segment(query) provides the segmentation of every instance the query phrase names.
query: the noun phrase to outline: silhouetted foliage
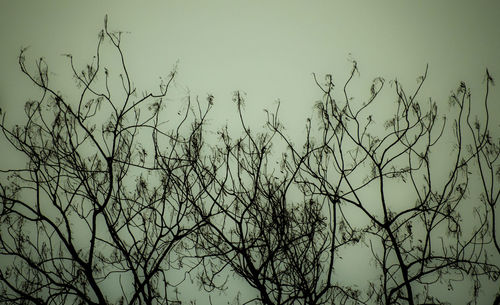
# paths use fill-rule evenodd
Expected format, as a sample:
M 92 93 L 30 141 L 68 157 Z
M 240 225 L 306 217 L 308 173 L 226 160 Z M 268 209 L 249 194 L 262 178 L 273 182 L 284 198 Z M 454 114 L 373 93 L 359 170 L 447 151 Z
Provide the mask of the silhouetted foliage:
M 202 186 L 208 197 L 199 208 L 201 218 L 208 224 L 202 228 L 202 234 L 195 235 L 197 254 L 202 260 L 201 280 L 208 292 L 227 280 L 219 276 L 224 268 L 229 268 L 242 278 L 258 292 L 254 302 L 265 304 L 317 304 L 330 303 L 334 300 L 344 303 L 358 298 L 358 293 L 345 285 L 338 284 L 333 275 L 334 253 L 339 245 L 335 245 L 330 220 L 335 218 L 335 211 L 327 212 L 329 202 L 325 197 L 307 190 L 310 186 L 302 183 L 300 175 L 305 158 L 296 159 L 295 154 L 288 157 L 285 152 L 281 158 L 274 157 L 273 150 L 279 140 L 280 124 L 277 120 L 277 110 L 269 115 L 271 130 L 253 134 L 243 119 L 242 107 L 245 97 L 239 92 L 235 92 L 234 97 L 244 134 L 232 140 L 226 127 L 219 132 L 220 140 L 206 164 L 202 162 L 195 165 L 195 171 L 199 173 L 199 180 L 204 182 Z
M 470 301 L 478 300 L 483 283 L 497 283 L 500 272 L 500 243 L 497 230 L 500 169 L 500 141 L 492 132 L 488 98 L 493 79 L 487 70 L 483 105 L 473 106 L 469 87 L 463 82 L 451 96 L 446 114 L 440 115 L 436 101 L 423 102 L 419 95 L 427 76 L 427 67 L 411 94 L 397 81 L 390 82 L 395 94 L 393 104 L 380 97 L 387 82 L 381 78 L 375 79 L 365 99 L 354 99 L 349 90 L 359 69 L 356 62 L 341 90 L 336 90 L 332 75 L 326 75 L 324 84 L 313 76 L 324 97 L 314 105 L 318 116 L 306 119 L 305 136 L 300 146 L 293 143 L 279 119 L 280 104 L 274 111 L 267 111 L 266 125 L 257 133 L 244 120 L 245 95 L 236 90 L 233 98 L 240 125 L 221 128 L 212 143 L 206 121 L 216 97 L 209 95 L 204 103 L 187 97 L 180 109 L 173 109 L 166 98 L 175 76 L 175 71 L 160 83 L 157 93 L 137 93 L 121 45 L 121 33 L 109 31 L 106 19 L 93 61 L 82 69 L 68 56 L 79 94 L 61 93 L 49 81 L 48 65 L 41 58 L 33 71 L 26 64 L 24 49 L 18 58 L 21 70 L 41 92 L 41 97 L 25 104 L 26 122 L 8 128 L 5 113 L 0 126 L 7 142 L 26 158 L 26 168 L 2 170 L 0 218 L 0 302 L 10 304 L 179 304 L 190 299 L 185 290 L 202 288 L 207 297 L 197 301 L 211 304 L 214 291 L 237 288 L 228 280 L 235 276 L 243 279 L 256 294 L 249 296 L 241 293 L 233 303 L 249 304 L 441 304 L 449 301 L 454 289 L 470 289 Z M 103 65 L 103 45 L 107 44 L 118 58 L 119 67 Z M 196 279 L 191 288 L 185 278 Z M 485 291 L 490 298 L 499 291 Z M 239 136 L 230 130 L 241 128 Z M 386 111 L 373 111 L 384 106 Z
M 3 263 L 0 278 L 2 282 L 0 300 L 5 303 L 68 304 L 107 304 L 111 303 L 140 304 L 164 303 L 177 300 L 175 286 L 180 282 L 166 273 L 181 269 L 180 261 L 185 249 L 183 239 L 201 225 L 192 221 L 193 207 L 187 203 L 194 192 L 190 185 L 190 138 L 181 134 L 189 130 L 191 105 L 187 105 L 175 126 L 161 129 L 161 125 L 169 125 L 161 118 L 168 111 L 165 99 L 175 74 L 174 70 L 154 93 L 138 94 L 127 69 L 121 45 L 121 33 L 109 32 L 107 26 L 99 35 L 96 54 L 92 63 L 81 70 L 77 68 L 72 56 L 68 56 L 79 93 L 76 101 L 51 87 L 47 65 L 43 59 L 38 60 L 34 73 L 27 68 L 24 50 L 19 57 L 20 68 L 42 92 L 40 99 L 25 104 L 26 123 L 10 130 L 6 128 L 4 115 L 2 127 L 5 137 L 16 150 L 27 158 L 26 168 L 5 171 L 9 183 L 1 183 L 2 192 L 0 252 Z M 101 63 L 102 44 L 109 43 L 120 60 L 119 75 L 114 75 Z M 111 286 L 115 289 L 121 295 L 110 295 Z
M 471 301 L 477 299 L 482 282 L 486 279 L 497 282 L 499 274 L 498 252 L 495 219 L 495 207 L 499 194 L 499 144 L 493 142 L 489 129 L 488 96 L 492 78 L 488 75 L 484 105 L 484 125 L 472 117 L 470 92 L 463 82 L 450 99 L 450 109 L 446 116 L 439 118 L 437 104 L 430 99 L 426 104 L 419 102 L 418 94 L 427 76 L 427 71 L 419 78 L 414 92 L 408 95 L 397 81 L 392 82 L 396 93 L 394 109 L 378 116 L 371 110 L 386 81 L 380 78 L 375 79 L 365 102 L 358 102 L 349 95 L 349 86 L 358 70 L 356 62 L 339 98 L 334 97 L 333 77 L 327 74 L 325 86 L 316 81 L 325 98 L 317 103 L 319 133 L 314 133 L 313 120 L 307 119 L 305 140 L 302 150 L 292 143 L 278 119 L 278 109 L 272 113 L 268 112 L 267 131 L 253 135 L 244 123 L 241 107 L 244 100 L 239 92 L 234 95 L 245 136 L 232 140 L 224 129 L 220 132 L 221 142 L 209 166 L 201 165 L 198 170 L 211 178 L 204 187 L 210 196 L 208 213 L 202 212 L 203 218 L 208 220 L 204 233 L 197 237 L 199 257 L 204 259 L 202 280 L 206 287 L 214 288 L 221 269 L 229 267 L 259 292 L 253 302 L 265 304 L 440 304 L 448 300 L 455 286 L 470 288 Z M 344 264 L 353 267 L 352 274 L 358 274 L 366 283 L 363 289 L 347 285 L 334 270 Z M 285 142 L 287 149 L 279 159 L 271 150 L 280 139 Z M 364 279 L 364 270 L 355 270 L 358 265 L 372 268 L 378 276 Z M 360 262 L 347 256 L 364 252 L 371 262 Z M 483 190 L 478 192 L 471 181 L 480 177 Z M 452 130 L 447 129 L 446 119 L 452 122 Z
M 496 247 L 495 205 L 498 199 L 499 162 L 499 144 L 493 142 L 489 131 L 488 94 L 492 80 L 488 74 L 484 107 L 485 124 L 481 127 L 478 119 L 473 123 L 470 91 L 463 82 L 450 99 L 451 110 L 444 116 L 439 118 L 437 104 L 433 101 L 421 102 L 418 95 L 427 75 L 427 71 L 417 79 L 417 88 L 409 95 L 397 80 L 393 82 L 396 93 L 396 102 L 388 117 L 376 116 L 373 111 L 375 101 L 386 83 L 382 78 L 375 79 L 370 89 L 370 96 L 361 103 L 350 96 L 349 86 L 358 68 L 354 61 L 353 69 L 343 88 L 343 95 L 337 99 L 334 95 L 334 84 L 331 76 L 327 76 L 325 85 L 317 84 L 324 93 L 324 99 L 317 104 L 320 120 L 321 135 L 316 145 L 310 144 L 313 140 L 308 136 L 306 150 L 300 153 L 289 147 L 302 163 L 303 183 L 310 185 L 313 193 L 323 194 L 330 199 L 332 208 L 343 214 L 342 209 L 354 209 L 357 216 L 331 222 L 341 230 L 348 226 L 347 235 L 362 241 L 364 248 L 370 250 L 380 277 L 370 283 L 369 294 L 374 292 L 376 303 L 393 304 L 416 304 L 442 303 L 448 299 L 445 293 L 431 292 L 433 287 L 445 284 L 450 292 L 456 283 L 468 278 L 472 280 L 472 300 L 478 296 L 482 276 L 496 281 L 499 275 L 498 248 L 491 247 L 492 242 Z M 474 171 L 479 165 L 484 190 L 479 205 L 471 180 L 477 179 L 478 173 Z M 452 121 L 452 131 L 446 129 L 446 120 Z M 377 118 L 383 121 L 385 132 L 376 122 Z M 364 223 L 359 221 L 359 214 L 364 216 Z M 446 156 L 445 160 L 433 159 Z M 443 144 L 443 134 L 447 141 Z

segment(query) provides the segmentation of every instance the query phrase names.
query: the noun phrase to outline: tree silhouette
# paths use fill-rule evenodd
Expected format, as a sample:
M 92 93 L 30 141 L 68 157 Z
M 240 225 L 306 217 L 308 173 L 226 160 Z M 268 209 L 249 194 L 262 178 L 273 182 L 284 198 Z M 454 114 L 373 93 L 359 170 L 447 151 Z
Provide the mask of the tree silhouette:
M 463 82 L 450 98 L 451 112 L 439 119 L 436 101 L 429 100 L 427 104 L 420 101 L 418 95 L 427 75 L 427 70 L 418 80 L 417 89 L 411 94 L 406 94 L 399 82 L 395 81 L 396 101 L 393 112 L 384 120 L 385 131 L 375 123 L 376 118 L 371 110 L 385 83 L 381 78 L 375 79 L 370 89 L 370 96 L 363 102 L 358 102 L 350 96 L 349 86 L 357 72 L 357 65 L 354 61 L 353 68 L 340 97 L 335 98 L 332 77 L 327 74 L 325 86 L 316 81 L 325 97 L 316 105 L 319 113 L 321 134 L 317 140 L 311 136 L 309 124 L 305 148 L 301 153 L 290 144 L 289 148 L 295 157 L 289 168 L 299 167 L 297 182 L 308 186 L 308 194 L 319 194 L 329 201 L 330 208 L 342 215 L 341 221 L 329 221 L 339 229 L 331 245 L 343 241 L 345 233 L 356 242 L 360 241 L 371 253 L 380 275 L 378 279 L 370 283 L 369 296 L 373 293 L 376 303 L 391 304 L 437 304 L 448 300 L 447 295 L 431 292 L 432 288 L 444 283 L 449 291 L 454 289 L 454 283 L 470 278 L 473 282 L 472 300 L 477 298 L 483 276 L 495 281 L 499 277 L 497 230 L 495 222 L 495 205 L 498 200 L 500 171 L 498 157 L 500 152 L 498 143 L 493 141 L 489 128 L 488 94 L 492 79 L 488 72 L 484 102 L 484 124 L 477 118 L 473 122 L 470 91 Z M 478 194 L 472 185 L 472 180 L 477 180 L 479 174 L 483 192 Z M 345 217 L 343 210 L 354 209 L 356 217 Z M 452 121 L 452 130 L 446 130 L 446 120 Z M 447 161 L 432 159 L 443 155 L 444 149 Z M 453 143 L 443 143 L 443 134 Z M 394 194 L 403 191 L 405 196 Z
M 450 301 L 454 289 L 471 289 L 470 301 L 478 301 L 481 289 L 491 297 L 499 291 L 485 291 L 484 284 L 498 283 L 500 250 L 497 224 L 500 170 L 500 142 L 491 129 L 489 93 L 494 78 L 486 71 L 484 103 L 474 107 L 469 87 L 463 82 L 451 96 L 446 114 L 439 116 L 437 102 L 420 98 L 428 70 L 420 77 L 412 94 L 397 81 L 391 82 L 396 102 L 387 104 L 380 95 L 387 83 L 381 78 L 375 79 L 366 98 L 354 99 L 349 91 L 359 69 L 356 63 L 339 93 L 330 74 L 324 84 L 313 75 L 323 97 L 315 106 L 318 117 L 306 119 L 304 143 L 294 144 L 279 119 L 280 104 L 274 111 L 268 111 L 265 127 L 256 133 L 244 120 L 245 95 L 237 90 L 233 97 L 240 126 L 228 126 L 217 131 L 214 143 L 206 122 L 215 98 L 209 94 L 206 103 L 187 97 L 179 112 L 165 100 L 175 76 L 175 71 L 159 84 L 158 93 L 136 92 L 121 44 L 122 33 L 109 31 L 106 21 L 92 62 L 81 69 L 68 54 L 78 93 L 60 93 L 50 81 L 47 64 L 41 58 L 33 71 L 26 64 L 24 49 L 19 56 L 20 69 L 42 93 L 39 99 L 25 103 L 26 123 L 8 128 L 5 113 L 0 127 L 9 144 L 26 158 L 26 168 L 2 170 L 0 218 L 0 301 L 11 304 L 178 304 L 184 301 L 185 284 L 196 276 L 210 303 L 213 291 L 236 287 L 227 280 L 233 276 L 243 279 L 256 294 L 238 296 L 234 303 L 253 304 L 439 304 Z M 103 64 L 103 44 L 110 45 L 119 65 Z M 349 275 L 340 270 L 350 268 Z M 385 111 L 373 111 L 383 106 Z
M 234 97 L 244 135 L 233 139 L 226 128 L 219 131 L 220 142 L 206 164 L 202 162 L 195 165 L 199 181 L 203 181 L 202 187 L 207 195 L 204 206 L 197 207 L 201 218 L 208 224 L 202 228 L 202 234 L 195 235 L 197 254 L 202 263 L 200 278 L 206 290 L 210 291 L 223 285 L 227 279 L 222 276 L 224 268 L 229 268 L 242 278 L 257 291 L 257 297 L 247 301 L 262 304 L 328 304 L 334 301 L 343 303 L 358 299 L 358 292 L 335 281 L 333 275 L 334 253 L 339 246 L 333 242 L 335 234 L 329 221 L 335 220 L 335 211 L 325 214 L 327 201 L 324 197 L 308 192 L 308 184 L 302 185 L 299 176 L 303 159 L 297 160 L 292 166 L 286 154 L 277 159 L 273 154 L 279 135 L 280 124 L 277 119 L 278 109 L 269 115 L 269 125 L 273 128 L 266 132 L 254 133 L 246 126 L 242 111 L 245 99 L 241 92 L 235 92 Z M 355 237 L 349 236 L 343 243 L 351 242 Z
M 40 99 L 25 104 L 26 123 L 8 130 L 3 114 L 2 131 L 12 146 L 28 160 L 25 168 L 3 171 L 8 182 L 0 184 L 2 189 L 0 252 L 3 261 L 0 276 L 2 291 L 0 299 L 4 304 L 111 304 L 146 304 L 163 303 L 177 300 L 176 286 L 181 279 L 166 274 L 180 269 L 183 274 L 179 253 L 185 252 L 183 239 L 201 225 L 192 221 L 192 206 L 188 205 L 188 197 L 194 194 L 190 186 L 190 161 L 189 132 L 191 121 L 204 120 L 191 112 L 190 100 L 175 124 L 165 128 L 160 125 L 168 125 L 161 118 L 167 110 L 165 98 L 175 75 L 175 70 L 160 85 L 157 93 L 138 94 L 126 65 L 121 45 L 121 32 L 109 32 L 106 21 L 105 29 L 100 33 L 94 60 L 81 71 L 77 68 L 72 55 L 68 56 L 79 93 L 75 100 L 51 87 L 47 65 L 43 59 L 38 60 L 34 73 L 27 68 L 24 49 L 19 56 L 20 68 L 42 93 Z M 102 62 L 102 46 L 105 42 L 111 45 L 120 63 L 114 76 Z
M 259 134 L 251 133 L 244 121 L 241 106 L 245 100 L 238 91 L 234 96 L 244 133 L 241 138 L 231 139 L 226 129 L 219 131 L 221 144 L 207 165 L 199 164 L 200 179 L 210 177 L 203 187 L 209 195 L 209 208 L 198 210 L 208 225 L 203 228 L 204 233 L 196 237 L 198 255 L 203 261 L 202 281 L 209 291 L 225 281 L 220 275 L 224 268 L 230 268 L 257 290 L 257 297 L 246 301 L 258 304 L 439 304 L 448 300 L 455 286 L 470 284 L 471 300 L 477 300 L 482 282 L 487 279 L 497 282 L 500 269 L 495 220 L 495 207 L 499 194 L 499 144 L 494 143 L 489 128 L 488 96 L 492 80 L 488 73 L 484 103 L 484 124 L 472 119 L 471 92 L 463 82 L 450 98 L 448 114 L 439 119 L 437 104 L 430 99 L 426 105 L 419 101 L 418 95 L 427 76 L 427 70 L 418 80 L 417 89 L 408 95 L 398 81 L 393 82 L 397 98 L 393 110 L 381 115 L 382 127 L 374 123 L 378 118 L 371 110 L 385 83 L 381 78 L 374 79 L 366 102 L 358 102 L 349 95 L 349 86 L 358 70 L 354 61 L 353 68 L 339 99 L 334 96 L 334 85 L 331 74 L 326 76 L 326 86 L 315 80 L 325 97 L 317 103 L 319 135 L 313 131 L 313 120 L 307 119 L 305 140 L 301 151 L 290 141 L 278 117 L 279 105 L 275 112 L 268 112 L 267 130 Z M 347 285 L 334 270 L 344 264 L 355 267 L 361 263 L 343 256 L 350 251 L 367 252 L 379 277 L 365 280 L 365 289 Z M 279 158 L 271 151 L 282 139 L 287 151 Z M 471 183 L 480 176 L 483 190 L 479 192 Z M 447 154 L 447 160 L 433 160 L 443 155 L 443 149 Z M 446 120 L 452 120 L 452 130 L 447 129 Z

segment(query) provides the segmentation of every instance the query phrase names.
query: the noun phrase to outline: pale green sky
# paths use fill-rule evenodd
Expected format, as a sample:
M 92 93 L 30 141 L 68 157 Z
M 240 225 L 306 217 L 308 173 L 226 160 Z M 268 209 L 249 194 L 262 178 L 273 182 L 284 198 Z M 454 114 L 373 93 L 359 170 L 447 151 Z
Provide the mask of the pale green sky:
M 372 78 L 380 75 L 389 80 L 398 77 L 409 88 L 415 85 L 415 80 L 429 62 L 430 70 L 426 88 L 429 95 L 445 99 L 449 92 L 462 80 L 469 82 L 473 89 L 481 86 L 486 66 L 495 75 L 500 75 L 500 3 L 496 1 L 403 1 L 399 0 L 379 1 L 145 1 L 2 1 L 0 12 L 0 36 L 1 40 L 0 105 L 4 107 L 24 102 L 29 83 L 19 70 L 16 57 L 21 46 L 30 46 L 28 59 L 44 56 L 53 72 L 64 74 L 66 62 L 60 53 L 72 53 L 82 62 L 89 60 L 94 52 L 97 32 L 102 27 L 104 14 L 109 14 L 110 27 L 131 32 L 125 37 L 126 53 L 132 73 L 139 89 L 155 89 L 160 75 L 165 75 L 179 59 L 178 84 L 203 97 L 209 92 L 216 96 L 217 105 L 225 110 L 230 104 L 231 93 L 238 89 L 247 92 L 249 103 L 246 109 L 251 117 L 261 114 L 262 108 L 273 106 L 273 101 L 279 98 L 287 115 L 293 123 L 311 113 L 311 106 L 320 93 L 313 84 L 311 73 L 323 74 L 332 73 L 339 83 L 345 79 L 350 69 L 349 57 L 359 61 L 361 74 L 360 89 L 367 91 Z
M 7 121 L 13 125 L 27 98 L 36 96 L 36 92 L 19 70 L 17 59 L 21 46 L 30 46 L 26 59 L 31 62 L 42 55 L 57 78 L 67 77 L 67 60 L 59 54 L 72 53 L 79 63 L 89 61 L 94 53 L 98 31 L 102 28 L 104 15 L 109 14 L 109 28 L 131 32 L 124 37 L 125 54 L 132 76 L 139 91 L 157 88 L 158 76 L 166 76 L 177 61 L 180 74 L 176 82 L 180 93 L 188 91 L 203 98 L 210 92 L 216 99 L 214 117 L 218 123 L 233 119 L 235 111 L 230 98 L 234 89 L 247 92 L 247 116 L 253 125 L 261 126 L 264 121 L 262 109 L 274 107 L 274 100 L 281 99 L 282 116 L 288 131 L 292 134 L 303 131 L 305 118 L 312 113 L 312 107 L 321 94 L 314 84 L 312 72 L 321 76 L 330 72 L 341 86 L 351 70 L 350 58 L 358 61 L 361 75 L 355 88 L 361 88 L 360 96 L 367 96 L 373 77 L 382 76 L 389 80 L 397 77 L 407 89 L 415 87 L 416 79 L 429 63 L 429 73 L 424 93 L 435 98 L 445 111 L 448 94 L 462 81 L 467 82 L 479 99 L 483 95 L 485 67 L 500 81 L 500 1 L 445 0 L 311 1 L 95 1 L 52 1 L 0 0 L 0 107 L 8 111 Z M 494 115 L 500 110 L 499 94 L 496 89 L 492 96 Z

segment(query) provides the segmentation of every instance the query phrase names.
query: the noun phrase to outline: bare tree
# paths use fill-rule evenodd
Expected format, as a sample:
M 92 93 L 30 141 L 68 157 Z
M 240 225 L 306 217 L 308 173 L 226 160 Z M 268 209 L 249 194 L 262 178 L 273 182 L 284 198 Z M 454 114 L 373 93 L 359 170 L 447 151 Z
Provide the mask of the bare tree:
M 334 241 L 335 227 L 329 222 L 336 217 L 335 209 L 326 214 L 328 201 L 326 197 L 307 191 L 310 186 L 297 179 L 305 158 L 296 159 L 295 155 L 289 156 L 285 153 L 281 156 L 275 154 L 280 145 L 278 131 L 282 129 L 277 117 L 279 106 L 276 111 L 268 114 L 269 123 L 273 128 L 260 133 L 252 132 L 245 122 L 242 110 L 245 100 L 242 92 L 235 92 L 233 100 L 236 104 L 243 134 L 239 137 L 232 138 L 227 128 L 218 131 L 220 145 L 214 148 L 210 158 L 200 158 L 195 170 L 207 196 L 203 206 L 198 207 L 200 218 L 208 224 L 202 228 L 201 234 L 194 235 L 198 257 L 201 261 L 200 281 L 207 291 L 223 287 L 227 281 L 224 270 L 228 268 L 246 281 L 257 292 L 255 297 L 238 301 L 246 303 L 267 304 L 318 304 L 345 303 L 349 301 L 360 301 L 358 291 L 340 283 L 333 278 L 333 265 L 337 248 L 354 240 L 355 236 L 350 236 L 337 245 Z M 291 167 L 290 156 L 295 162 Z
M 452 96 L 452 102 L 460 107 L 461 112 L 466 107 L 466 123 L 473 141 L 466 147 L 475 159 L 477 170 L 476 174 L 480 175 L 480 184 L 482 188 L 480 195 L 480 199 L 484 206 L 484 215 L 487 226 L 488 236 L 491 240 L 496 250 L 496 254 L 500 254 L 500 244 L 498 234 L 498 212 L 497 205 L 500 195 L 500 168 L 499 164 L 500 152 L 500 139 L 491 134 L 490 125 L 490 112 L 488 104 L 488 98 L 491 85 L 494 85 L 494 81 L 488 70 L 486 70 L 486 91 L 484 101 L 484 109 L 485 113 L 482 121 L 476 117 L 473 122 L 470 117 L 471 109 L 471 97 L 470 90 L 465 86 L 462 83 L 458 91 L 460 98 L 456 94 Z M 493 305 L 500 304 L 500 291 L 498 291 Z
M 244 136 L 232 140 L 226 129 L 220 131 L 221 143 L 208 165 L 200 164 L 197 171 L 210 199 L 209 204 L 199 208 L 203 218 L 208 220 L 203 234 L 197 236 L 197 251 L 203 263 L 201 278 L 208 290 L 225 284 L 222 269 L 230 268 L 257 290 L 257 296 L 244 303 L 271 304 L 324 304 L 328 303 L 439 304 L 448 300 L 455 287 L 470 287 L 471 301 L 477 301 L 482 283 L 488 281 L 497 282 L 500 272 L 495 204 L 498 200 L 499 144 L 495 143 L 489 129 L 488 97 L 492 79 L 488 72 L 483 108 L 484 125 L 477 118 L 474 122 L 470 91 L 463 82 L 450 98 L 448 113 L 440 119 L 436 102 L 421 103 L 418 95 L 427 76 L 427 70 L 418 80 L 417 89 L 408 95 L 399 82 L 393 81 L 397 101 L 377 117 L 372 109 L 385 84 L 382 78 L 374 79 L 367 101 L 359 102 L 350 96 L 349 87 L 358 70 L 356 62 L 339 98 L 335 97 L 332 75 L 326 75 L 326 86 L 316 82 L 323 93 L 323 100 L 317 103 L 319 134 L 314 133 L 312 119 L 307 119 L 305 140 L 302 150 L 292 143 L 278 119 L 278 110 L 268 114 L 268 131 L 259 134 L 251 133 L 243 118 L 241 107 L 244 101 L 240 93 L 234 94 Z M 358 286 L 348 286 L 335 270 L 344 263 L 354 267 L 365 264 L 342 256 L 351 251 L 368 252 L 377 277 L 360 278 Z M 280 139 L 285 142 L 286 151 L 280 159 L 272 151 Z M 480 179 L 482 191 L 471 181 Z M 446 120 L 452 121 L 451 130 L 447 128 Z
M 178 301 L 176 286 L 183 280 L 185 272 L 181 265 L 178 253 L 186 252 L 184 238 L 199 227 L 200 223 L 193 222 L 192 207 L 187 204 L 189 196 L 193 196 L 188 166 L 191 161 L 189 140 L 191 125 L 198 126 L 203 119 L 204 112 L 194 113 L 189 98 L 175 123 L 164 122 L 161 118 L 164 113 L 171 110 L 165 99 L 175 76 L 175 70 L 160 84 L 157 93 L 138 94 L 126 65 L 126 59 L 121 46 L 122 33 L 109 31 L 105 20 L 105 29 L 100 32 L 94 60 L 80 71 L 72 56 L 68 56 L 78 91 L 76 97 L 57 91 L 49 82 L 49 70 L 43 58 L 36 62 L 36 68 L 32 73 L 26 63 L 24 49 L 19 56 L 19 67 L 41 92 L 41 97 L 25 104 L 26 122 L 11 129 L 7 128 L 5 113 L 1 125 L 4 136 L 16 150 L 26 158 L 28 164 L 22 169 L 2 170 L 0 227 L 0 255 L 2 262 L 0 272 L 0 302 L 8 304 L 163 304 Z M 109 45 L 119 61 L 119 66 L 106 66 L 102 61 L 103 45 Z
M 354 100 L 349 93 L 349 86 L 358 70 L 355 63 L 339 97 L 335 97 L 332 76 L 326 75 L 326 86 L 316 82 L 323 92 L 325 98 L 316 105 L 319 113 L 321 135 L 316 138 L 308 135 L 305 151 L 300 152 L 289 146 L 295 158 L 288 168 L 301 167 L 297 175 L 299 182 L 309 186 L 308 193 L 326 196 L 332 209 L 343 215 L 348 210 L 354 211 L 354 217 L 344 217 L 341 221 L 330 219 L 331 224 L 347 231 L 349 235 L 358 237 L 365 249 L 371 251 L 374 262 L 379 269 L 379 278 L 371 282 L 368 295 L 375 295 L 375 303 L 394 304 L 437 304 L 448 300 L 447 294 L 436 292 L 435 287 L 444 287 L 451 291 L 457 283 L 469 278 L 472 282 L 471 300 L 476 300 L 483 280 L 497 281 L 500 269 L 495 219 L 495 205 L 498 199 L 499 161 L 499 144 L 493 141 L 489 128 L 488 94 L 492 79 L 488 72 L 484 99 L 485 123 L 481 128 L 478 118 L 473 124 L 470 89 L 462 82 L 450 99 L 450 112 L 439 119 L 437 104 L 429 99 L 427 104 L 420 101 L 418 95 L 427 75 L 427 70 L 418 80 L 417 88 L 409 95 L 397 81 L 392 82 L 396 92 L 396 104 L 387 106 L 383 114 L 372 111 L 385 82 L 382 78 L 374 79 L 369 96 L 365 101 Z M 471 182 L 481 177 L 483 192 L 478 194 Z M 446 129 L 446 120 L 452 121 L 452 130 Z M 377 118 L 383 122 L 383 129 L 376 122 Z
M 175 76 L 175 71 L 160 83 L 157 93 L 138 93 L 128 70 L 121 44 L 122 33 L 109 31 L 106 19 L 93 61 L 82 69 L 68 56 L 78 93 L 60 93 L 50 81 L 47 64 L 41 58 L 33 71 L 26 63 L 24 49 L 19 56 L 20 68 L 41 92 L 39 99 L 25 103 L 26 123 L 9 128 L 4 114 L 0 127 L 8 143 L 27 159 L 25 168 L 2 170 L 0 218 L 0 301 L 11 304 L 178 304 L 183 300 L 178 287 L 188 277 L 198 276 L 198 285 L 208 292 L 229 287 L 228 277 L 233 273 L 252 287 L 256 295 L 235 300 L 240 304 L 439 304 L 450 300 L 447 290 L 470 288 L 472 301 L 477 301 L 484 283 L 498 283 L 500 251 L 498 233 L 499 162 L 500 144 L 491 129 L 488 95 L 493 79 L 487 70 L 485 97 L 481 107 L 473 107 L 469 88 L 462 82 L 450 99 L 448 113 L 440 118 L 436 101 L 422 102 L 419 96 L 428 72 L 419 77 L 416 89 L 411 94 L 394 80 L 395 103 L 387 104 L 379 97 L 386 83 L 382 78 L 375 79 L 365 100 L 353 99 L 349 89 L 358 70 L 356 62 L 339 95 L 330 74 L 323 85 L 314 77 L 323 97 L 316 105 L 319 119 L 307 118 L 302 145 L 293 144 L 279 118 L 279 107 L 267 113 L 267 121 L 260 133 L 250 129 L 244 118 L 245 96 L 237 90 L 233 97 L 242 133 L 236 136 L 231 125 L 218 131 L 215 144 L 208 141 L 213 134 L 206 131 L 207 118 L 215 97 L 209 95 L 204 103 L 187 98 L 179 112 L 165 100 Z M 118 65 L 103 65 L 104 44 L 118 57 Z M 351 265 L 350 278 L 356 278 L 355 283 L 338 270 Z M 478 108 L 483 108 L 477 119 L 472 118 Z M 371 111 L 376 107 L 386 107 L 384 112 Z M 359 252 L 370 258 L 360 262 Z

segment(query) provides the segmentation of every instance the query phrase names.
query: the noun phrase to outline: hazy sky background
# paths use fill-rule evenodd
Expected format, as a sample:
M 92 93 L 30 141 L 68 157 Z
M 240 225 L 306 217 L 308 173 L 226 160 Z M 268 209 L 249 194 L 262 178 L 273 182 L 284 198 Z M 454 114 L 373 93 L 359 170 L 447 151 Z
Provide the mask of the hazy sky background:
M 220 124 L 235 117 L 235 108 L 231 101 L 232 91 L 241 90 L 247 93 L 247 117 L 256 127 L 264 123 L 262 108 L 272 108 L 278 98 L 282 104 L 282 116 L 288 131 L 292 134 L 303 131 L 306 116 L 311 114 L 314 103 L 321 95 L 312 78 L 313 71 L 322 79 L 329 72 L 341 86 L 350 72 L 352 58 L 359 63 L 360 76 L 357 81 L 361 90 L 359 96 L 367 96 L 373 78 L 380 75 L 388 80 L 398 78 L 408 90 L 415 87 L 417 78 L 429 63 L 429 72 L 423 96 L 435 97 L 441 111 L 446 111 L 449 93 L 463 80 L 472 88 L 473 97 L 479 103 L 483 96 L 485 68 L 500 82 L 500 1 L 445 0 L 421 1 L 386 0 L 374 1 L 215 1 L 14 1 L 0 0 L 0 107 L 8 111 L 7 121 L 14 124 L 26 100 L 36 96 L 36 92 L 19 69 L 17 59 L 21 47 L 30 46 L 25 58 L 29 64 L 42 55 L 56 78 L 69 78 L 66 58 L 60 54 L 71 53 L 79 64 L 90 61 L 95 51 L 98 31 L 103 27 L 104 14 L 109 14 L 109 28 L 129 32 L 123 42 L 130 73 L 139 91 L 156 89 L 161 75 L 166 77 L 177 62 L 179 73 L 176 84 L 179 98 L 187 93 L 204 99 L 208 92 L 216 97 L 213 120 Z M 500 109 L 498 87 L 492 95 L 493 115 Z M 2 143 L 0 156 L 5 148 Z M 499 130 L 496 121 L 493 127 Z
M 248 100 L 247 111 L 251 119 L 263 113 L 261 109 L 272 107 L 275 100 L 280 99 L 292 132 L 303 129 L 305 116 L 311 114 L 314 101 L 320 97 L 320 92 L 315 86 L 312 77 L 313 72 L 321 77 L 330 72 L 340 86 L 350 71 L 350 59 L 358 60 L 361 76 L 358 81 L 364 95 L 368 93 L 370 83 L 375 76 L 384 76 L 388 81 L 397 77 L 409 89 L 415 86 L 415 80 L 429 63 L 429 77 L 425 87 L 426 93 L 444 104 L 450 91 L 456 88 L 459 81 L 465 81 L 474 89 L 473 94 L 481 95 L 486 66 L 494 76 L 500 75 L 500 1 L 403 1 L 397 0 L 385 1 L 143 1 L 2 1 L 0 15 L 1 54 L 0 59 L 0 106 L 9 109 L 24 102 L 31 87 L 18 68 L 17 57 L 21 46 L 29 46 L 28 62 L 40 56 L 46 57 L 50 69 L 61 77 L 66 77 L 67 60 L 59 54 L 72 53 L 79 64 L 89 61 L 94 53 L 98 32 L 102 27 L 105 13 L 109 15 L 110 28 L 130 32 L 123 40 L 131 73 L 139 90 L 156 89 L 159 76 L 166 76 L 177 61 L 180 74 L 177 81 L 179 87 L 203 98 L 209 93 L 215 94 L 217 109 L 226 111 L 231 105 L 231 95 L 234 90 L 246 91 Z

